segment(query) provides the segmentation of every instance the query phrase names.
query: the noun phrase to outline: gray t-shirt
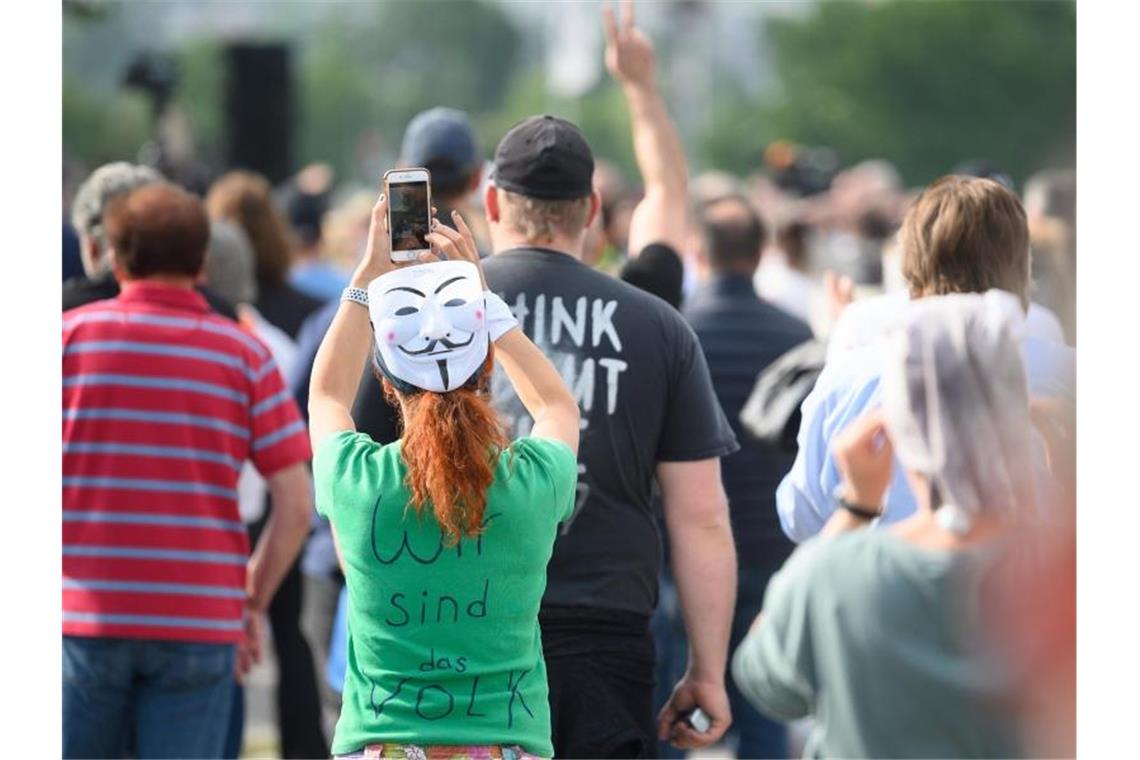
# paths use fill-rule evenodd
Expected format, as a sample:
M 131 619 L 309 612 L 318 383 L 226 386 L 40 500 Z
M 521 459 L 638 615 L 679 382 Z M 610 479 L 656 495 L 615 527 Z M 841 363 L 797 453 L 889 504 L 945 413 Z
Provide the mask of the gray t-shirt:
M 579 403 L 582 423 L 577 494 L 574 512 L 562 527 L 549 565 L 544 607 L 579 607 L 649 616 L 655 608 L 661 548 L 651 495 L 657 463 L 665 461 L 689 461 L 720 457 L 738 449 L 735 436 L 718 403 L 697 337 L 678 312 L 663 300 L 595 270 L 564 253 L 542 248 L 519 248 L 497 254 L 483 263 L 488 284 L 512 309 L 523 330 L 553 362 Z M 497 370 L 493 386 L 495 405 L 508 421 L 512 438 L 528 434 L 533 422 L 503 374 Z
M 943 552 L 916 547 L 888 531 L 864 530 L 832 537 L 815 538 L 801 545 L 769 585 L 760 622 L 738 647 L 733 659 L 733 676 L 742 691 L 759 710 L 785 722 L 813 714 L 817 723 L 804 755 L 828 757 L 1010 757 L 1022 755 L 1014 718 L 1007 708 L 1014 676 L 984 641 L 985 621 L 981 614 L 982 586 L 992 574 L 991 551 Z

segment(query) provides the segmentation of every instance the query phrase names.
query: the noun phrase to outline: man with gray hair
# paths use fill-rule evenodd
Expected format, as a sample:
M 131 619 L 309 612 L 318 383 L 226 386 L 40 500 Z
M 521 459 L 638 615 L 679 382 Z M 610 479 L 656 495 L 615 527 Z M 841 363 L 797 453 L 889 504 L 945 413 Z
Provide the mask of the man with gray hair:
M 103 227 L 103 214 L 110 201 L 143 186 L 164 181 L 163 177 L 151 167 L 123 162 L 113 162 L 99 167 L 79 187 L 72 205 L 72 223 L 79 237 L 81 258 L 86 276 L 69 279 L 63 284 L 62 310 L 67 311 L 92 302 L 116 297 L 119 293 L 119 285 L 112 272 L 112 251 L 106 239 Z M 231 304 L 205 288 L 198 288 L 213 310 L 226 317 L 236 320 L 236 314 Z

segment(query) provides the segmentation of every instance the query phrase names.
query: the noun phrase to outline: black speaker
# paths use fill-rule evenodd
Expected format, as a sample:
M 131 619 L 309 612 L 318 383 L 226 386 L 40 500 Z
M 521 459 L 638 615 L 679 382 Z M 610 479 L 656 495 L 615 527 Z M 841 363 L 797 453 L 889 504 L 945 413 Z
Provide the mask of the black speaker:
M 226 84 L 225 88 L 226 154 L 227 168 L 248 169 L 264 175 L 275 185 L 290 177 L 292 169 L 292 147 L 294 108 L 290 49 L 282 44 L 234 43 L 226 47 Z

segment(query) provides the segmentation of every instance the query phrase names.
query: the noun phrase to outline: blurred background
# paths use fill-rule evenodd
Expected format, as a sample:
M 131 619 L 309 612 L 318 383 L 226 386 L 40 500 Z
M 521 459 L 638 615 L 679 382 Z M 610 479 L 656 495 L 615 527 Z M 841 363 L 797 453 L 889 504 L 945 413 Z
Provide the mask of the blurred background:
M 561 114 L 582 126 L 595 151 L 631 176 L 633 163 L 626 111 L 617 88 L 604 71 L 597 3 L 475 0 L 281 3 L 185 0 L 147 3 L 65 0 L 63 31 L 63 138 L 65 165 L 73 178 L 113 158 L 159 164 L 188 184 L 204 185 L 223 168 L 244 164 L 278 182 L 314 160 L 332 164 L 340 181 L 374 185 L 394 160 L 404 126 L 413 114 L 432 105 L 450 105 L 471 113 L 487 154 L 511 123 L 541 110 Z M 1068 2 L 725 2 L 677 0 L 639 4 L 639 21 L 657 44 L 662 86 L 683 137 L 694 174 L 714 168 L 743 178 L 764 167 L 765 147 L 782 138 L 802 147 L 800 181 L 808 186 L 824 184 L 838 168 L 869 158 L 889 157 L 908 187 L 920 186 L 967 158 L 991 162 L 1019 182 L 1041 167 L 1072 166 L 1075 156 L 1075 5 Z

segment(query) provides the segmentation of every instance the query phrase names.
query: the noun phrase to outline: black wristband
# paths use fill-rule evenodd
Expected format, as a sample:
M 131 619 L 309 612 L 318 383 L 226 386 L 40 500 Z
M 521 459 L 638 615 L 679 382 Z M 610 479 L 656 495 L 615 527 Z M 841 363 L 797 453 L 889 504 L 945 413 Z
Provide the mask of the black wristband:
M 870 521 L 877 519 L 881 516 L 881 511 L 874 511 L 866 507 L 855 504 L 841 497 L 838 501 L 840 507 L 852 514 L 863 519 Z

